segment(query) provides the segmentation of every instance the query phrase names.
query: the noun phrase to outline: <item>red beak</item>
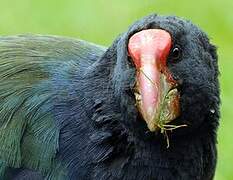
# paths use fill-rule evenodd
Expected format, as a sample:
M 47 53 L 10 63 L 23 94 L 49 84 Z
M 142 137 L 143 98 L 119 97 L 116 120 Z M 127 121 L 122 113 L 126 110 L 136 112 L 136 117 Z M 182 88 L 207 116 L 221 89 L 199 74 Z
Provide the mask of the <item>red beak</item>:
M 136 100 L 139 111 L 146 122 L 148 127 L 151 131 L 155 131 L 157 129 L 162 127 L 162 125 L 167 123 L 171 121 L 176 118 L 179 114 L 179 94 L 176 88 L 177 84 L 173 78 L 167 67 L 167 57 L 169 54 L 171 46 L 171 37 L 169 33 L 164 30 L 158 29 L 150 29 L 146 30 L 143 30 L 135 34 L 130 38 L 128 46 L 128 51 L 135 65 L 137 72 L 135 91 Z

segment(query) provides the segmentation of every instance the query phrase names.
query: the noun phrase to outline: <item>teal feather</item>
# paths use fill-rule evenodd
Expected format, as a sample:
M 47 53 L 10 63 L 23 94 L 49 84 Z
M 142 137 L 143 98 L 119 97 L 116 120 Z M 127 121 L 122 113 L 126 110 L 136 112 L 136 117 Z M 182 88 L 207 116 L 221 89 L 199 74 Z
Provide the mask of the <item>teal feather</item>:
M 7 168 L 7 164 L 4 162 L 0 160 L 0 177 L 2 180 L 5 174 L 5 172 Z
M 99 57 L 105 48 L 82 41 L 52 36 L 18 36 L 4 37 L 0 38 L 0 178 L 4 176 L 4 173 L 7 167 L 13 167 L 15 168 L 22 167 L 39 170 L 44 173 L 51 171 L 51 176 L 62 177 L 63 172 L 62 168 L 54 163 L 54 158 L 58 149 L 59 130 L 54 121 L 52 110 L 54 96 L 52 82 L 51 78 L 57 67 L 68 67 L 69 71 L 77 71 L 79 63 L 76 58 L 91 55 L 96 52 Z M 60 175 L 56 174 L 59 168 Z

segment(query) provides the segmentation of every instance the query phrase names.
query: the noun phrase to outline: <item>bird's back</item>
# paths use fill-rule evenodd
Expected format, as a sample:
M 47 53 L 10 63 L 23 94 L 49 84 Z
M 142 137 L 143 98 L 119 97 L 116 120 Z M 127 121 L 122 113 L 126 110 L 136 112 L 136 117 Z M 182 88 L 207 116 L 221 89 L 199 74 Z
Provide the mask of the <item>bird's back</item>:
M 59 130 L 55 124 L 54 115 L 52 111 L 54 102 L 56 98 L 56 91 L 53 86 L 54 82 L 60 78 L 64 80 L 63 87 L 68 83 L 69 76 L 74 72 L 78 72 L 85 73 L 85 70 L 98 59 L 100 58 L 105 51 L 104 47 L 83 41 L 54 36 L 30 35 L 21 35 L 17 36 L 0 37 L 0 179 L 5 176 L 5 172 L 10 168 L 17 168 L 24 167 L 38 170 L 45 172 L 50 168 L 52 161 L 58 149 L 58 144 Z

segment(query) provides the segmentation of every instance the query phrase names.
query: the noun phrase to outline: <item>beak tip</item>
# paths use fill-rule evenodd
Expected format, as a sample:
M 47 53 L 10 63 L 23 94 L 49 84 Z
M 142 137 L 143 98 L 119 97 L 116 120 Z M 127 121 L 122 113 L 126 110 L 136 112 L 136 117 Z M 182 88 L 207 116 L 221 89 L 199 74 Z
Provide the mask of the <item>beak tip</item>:
M 152 120 L 149 124 L 148 122 L 147 125 L 148 129 L 152 132 L 156 132 L 154 131 L 158 130 L 158 127 L 155 123 L 154 124 Z
M 158 128 L 157 122 L 156 124 L 155 122 L 156 116 L 156 112 L 153 110 L 155 109 L 149 108 L 146 114 L 143 115 L 145 121 L 146 121 L 148 129 L 152 132 L 156 131 Z

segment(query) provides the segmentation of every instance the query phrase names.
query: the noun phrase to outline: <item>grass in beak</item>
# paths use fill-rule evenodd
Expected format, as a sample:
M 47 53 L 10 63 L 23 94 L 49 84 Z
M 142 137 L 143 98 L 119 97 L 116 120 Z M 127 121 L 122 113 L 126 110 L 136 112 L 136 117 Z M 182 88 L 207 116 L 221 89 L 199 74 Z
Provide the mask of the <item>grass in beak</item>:
M 171 132 L 176 129 L 183 127 L 187 127 L 187 125 L 186 124 L 180 125 L 174 125 L 166 124 L 166 121 L 158 121 L 157 123 L 159 124 L 156 124 L 160 130 L 161 133 L 165 136 L 167 144 L 167 148 L 171 147 L 170 146 L 170 142 L 169 137 L 167 131 L 171 131 Z M 146 75 L 146 73 L 141 69 L 139 69 L 139 73 L 141 73 L 149 80 L 151 84 L 155 86 L 155 84 L 151 78 L 150 80 L 150 77 Z M 137 93 L 140 95 L 140 94 L 138 91 Z

